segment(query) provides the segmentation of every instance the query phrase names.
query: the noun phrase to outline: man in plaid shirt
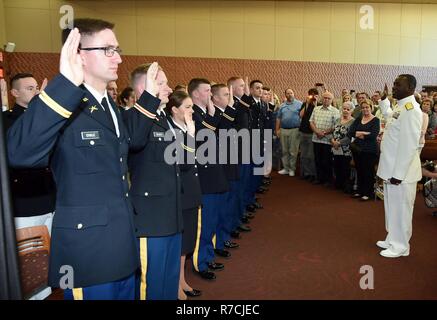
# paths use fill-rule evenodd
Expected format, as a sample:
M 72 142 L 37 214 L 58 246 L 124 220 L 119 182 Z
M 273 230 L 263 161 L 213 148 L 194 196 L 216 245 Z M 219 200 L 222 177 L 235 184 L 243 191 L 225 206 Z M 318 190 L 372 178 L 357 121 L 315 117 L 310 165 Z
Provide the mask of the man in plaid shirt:
M 323 101 L 323 105 L 315 108 L 310 119 L 310 125 L 313 132 L 313 137 L 312 139 L 314 147 L 314 151 L 317 175 L 317 179 L 313 184 L 324 184 L 328 186 L 331 184 L 332 176 L 332 155 L 330 142 L 336 121 L 339 119 L 340 115 L 339 111 L 331 105 L 334 97 L 330 92 L 327 91 L 322 94 Z

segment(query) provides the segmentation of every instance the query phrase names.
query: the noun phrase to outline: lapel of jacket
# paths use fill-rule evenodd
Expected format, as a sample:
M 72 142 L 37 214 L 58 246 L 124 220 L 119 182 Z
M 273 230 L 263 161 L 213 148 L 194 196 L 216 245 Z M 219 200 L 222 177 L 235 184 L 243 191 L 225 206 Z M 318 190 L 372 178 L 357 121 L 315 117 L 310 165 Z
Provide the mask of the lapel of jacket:
M 87 89 L 83 86 L 82 87 L 82 88 L 86 93 L 84 100 L 85 104 L 84 107 L 83 112 L 104 126 L 109 130 L 115 133 L 114 127 L 110 123 L 105 111 L 101 105 Z M 119 119 L 118 115 L 116 119 Z
M 159 113 L 156 113 L 156 117 L 153 121 L 156 125 L 161 127 L 166 130 L 164 131 L 170 130 L 170 129 L 169 125 L 167 121 L 167 117 L 165 117 L 165 116 L 161 118 L 158 114 Z

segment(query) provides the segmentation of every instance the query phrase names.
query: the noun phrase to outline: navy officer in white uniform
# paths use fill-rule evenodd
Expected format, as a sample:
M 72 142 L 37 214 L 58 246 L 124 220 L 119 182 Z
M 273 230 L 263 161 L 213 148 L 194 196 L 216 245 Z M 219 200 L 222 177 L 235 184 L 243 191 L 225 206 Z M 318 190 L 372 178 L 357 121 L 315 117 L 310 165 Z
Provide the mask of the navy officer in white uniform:
M 377 246 L 383 249 L 380 253 L 383 257 L 394 258 L 409 255 L 410 250 L 409 241 L 412 235 L 412 217 L 417 183 L 421 178 L 421 165 L 419 155 L 419 142 L 423 118 L 420 107 L 413 96 L 416 86 L 416 80 L 414 76 L 407 74 L 397 76 L 393 86 L 393 96 L 397 101 L 397 105 L 392 110 L 387 96 L 387 86 L 384 91 L 384 96 L 379 103 L 381 110 L 387 121 L 381 144 L 381 151 L 377 175 L 384 180 L 384 202 L 387 236 L 385 240 L 377 242 Z

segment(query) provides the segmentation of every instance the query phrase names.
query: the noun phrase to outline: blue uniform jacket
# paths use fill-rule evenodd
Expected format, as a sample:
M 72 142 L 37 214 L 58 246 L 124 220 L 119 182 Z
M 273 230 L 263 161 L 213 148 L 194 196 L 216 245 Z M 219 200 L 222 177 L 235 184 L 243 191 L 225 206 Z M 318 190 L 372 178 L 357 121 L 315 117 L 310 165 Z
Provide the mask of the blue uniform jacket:
M 60 270 L 61 266 L 72 266 L 74 273 L 74 287 L 79 288 L 119 280 L 133 273 L 139 267 L 139 261 L 136 238 L 134 232 L 132 207 L 128 195 L 127 172 L 128 136 L 119 113 L 116 112 L 121 136 L 118 138 L 101 106 L 84 87 L 77 87 L 62 75 L 58 75 L 51 81 L 43 92 L 33 98 L 25 114 L 18 119 L 8 132 L 8 155 L 11 167 L 43 167 L 50 164 L 57 187 L 56 212 L 53 220 L 49 272 L 49 286 L 59 287 L 60 277 L 64 275 Z M 117 110 L 111 98 L 111 105 Z
M 218 164 L 218 150 L 217 148 L 215 163 L 198 163 L 198 168 L 202 194 L 210 194 L 227 192 L 229 189 L 229 185 L 224 170 L 223 165 Z M 218 148 L 217 131 L 221 116 L 216 113 L 212 116 L 204 112 L 198 105 L 193 105 L 193 118 L 196 128 L 196 150 L 205 143 L 212 146 L 215 144 L 215 147 Z M 199 141 L 198 135 L 200 130 L 213 130 L 215 141 L 213 142 Z
M 156 112 L 161 101 L 145 91 L 133 108 L 122 113 L 131 138 L 131 148 L 129 156 L 129 169 L 131 176 L 131 192 L 134 209 L 135 232 L 138 237 L 153 237 L 173 235 L 182 231 L 183 225 L 181 203 L 181 180 L 179 167 L 176 163 L 172 164 L 167 163 L 164 156 L 167 148 L 174 142 L 174 137 L 171 131 L 166 118 L 160 118 Z M 171 138 L 166 141 L 165 133 Z

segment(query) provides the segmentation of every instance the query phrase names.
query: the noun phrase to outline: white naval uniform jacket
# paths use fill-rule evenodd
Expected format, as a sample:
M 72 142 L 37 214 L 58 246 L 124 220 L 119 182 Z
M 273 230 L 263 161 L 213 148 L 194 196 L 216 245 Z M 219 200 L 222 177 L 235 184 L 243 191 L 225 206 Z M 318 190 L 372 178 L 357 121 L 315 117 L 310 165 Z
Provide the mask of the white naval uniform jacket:
M 381 143 L 381 150 L 377 174 L 381 178 L 386 181 L 393 177 L 405 183 L 413 183 L 418 181 L 422 178 L 421 169 L 421 164 L 418 150 L 423 118 L 422 112 L 413 95 L 398 101 L 398 105 L 392 110 L 388 99 L 379 102 L 379 106 L 387 122 Z

